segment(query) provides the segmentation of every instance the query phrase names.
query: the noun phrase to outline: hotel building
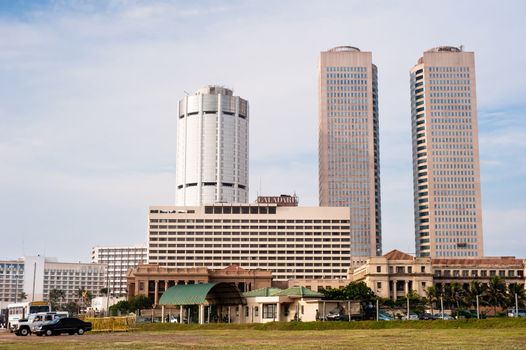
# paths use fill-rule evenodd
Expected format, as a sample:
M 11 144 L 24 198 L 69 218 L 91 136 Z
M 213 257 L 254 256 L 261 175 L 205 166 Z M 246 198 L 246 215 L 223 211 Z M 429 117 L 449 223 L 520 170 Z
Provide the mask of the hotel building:
M 474 52 L 464 52 L 461 48 L 445 46 L 431 49 L 425 52 L 410 72 L 414 199 L 415 234 L 416 254 L 422 257 L 474 257 L 483 256 L 483 240 L 477 114 Z
M 364 264 L 368 256 L 382 255 L 380 189 L 379 144 L 378 95 L 377 67 L 372 63 L 372 52 L 361 52 L 358 48 L 342 45 L 321 53 L 318 70 L 318 88 L 319 166 L 319 202 L 321 207 L 343 207 L 348 208 L 350 216 L 351 253 L 353 266 Z
M 249 113 L 248 101 L 233 95 L 233 91 L 219 86 L 207 86 L 200 89 L 193 95 L 185 96 L 179 103 L 177 126 L 176 173 L 176 204 L 180 206 L 197 206 L 205 204 L 222 203 L 246 203 L 248 199 L 248 147 Z
M 93 297 L 100 295 L 100 290 L 106 286 L 106 265 L 102 264 L 84 263 L 73 263 L 59 262 L 55 259 L 41 256 L 28 256 L 12 261 L 4 261 L 0 262 L 0 306 L 5 306 L 9 303 L 25 301 L 35 301 L 48 300 L 50 291 L 54 289 L 63 290 L 65 293 L 65 299 L 61 302 L 66 303 L 78 300 L 77 291 L 82 288 L 92 293 Z M 23 291 L 26 296 L 26 300 L 21 300 L 20 295 Z
M 92 263 L 103 264 L 108 267 L 107 286 L 109 295 L 117 297 L 122 297 L 127 296 L 127 273 L 129 269 L 137 266 L 146 263 L 147 259 L 147 249 L 146 245 L 139 245 L 141 246 L 115 247 L 94 247 L 92 250 Z
M 234 264 L 246 269 L 260 269 L 271 270 L 275 280 L 283 280 L 300 278 L 317 279 L 337 279 L 346 278 L 351 258 L 351 243 L 349 235 L 350 218 L 348 209 L 343 207 L 294 207 L 280 206 L 274 203 L 256 203 L 252 204 L 219 204 L 200 206 L 152 206 L 149 211 L 148 248 L 148 263 L 168 267 L 186 268 L 201 267 L 220 269 Z

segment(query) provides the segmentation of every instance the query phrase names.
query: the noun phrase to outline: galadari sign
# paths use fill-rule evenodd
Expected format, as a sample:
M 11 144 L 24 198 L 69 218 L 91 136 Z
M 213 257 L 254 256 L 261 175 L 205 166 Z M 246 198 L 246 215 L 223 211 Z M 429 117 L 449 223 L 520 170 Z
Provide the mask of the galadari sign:
M 262 204 L 276 204 L 279 206 L 298 206 L 298 200 L 297 196 L 282 195 L 280 196 L 259 196 L 257 199 L 257 203 Z

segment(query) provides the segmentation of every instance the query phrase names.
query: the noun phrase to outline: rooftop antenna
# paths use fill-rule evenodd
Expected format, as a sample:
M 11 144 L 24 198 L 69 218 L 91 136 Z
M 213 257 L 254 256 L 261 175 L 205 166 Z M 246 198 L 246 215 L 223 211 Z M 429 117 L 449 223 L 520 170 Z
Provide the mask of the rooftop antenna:
M 183 91 L 188 97 L 190 95 L 187 91 L 183 90 Z
M 460 45 L 459 48 L 461 52 L 463 52 L 464 46 L 465 45 Z

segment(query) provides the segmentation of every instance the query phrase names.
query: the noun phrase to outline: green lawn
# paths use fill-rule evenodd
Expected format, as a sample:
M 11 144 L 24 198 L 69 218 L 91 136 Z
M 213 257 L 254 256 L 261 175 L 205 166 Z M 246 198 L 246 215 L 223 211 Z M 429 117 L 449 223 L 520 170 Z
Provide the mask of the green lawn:
M 141 327 L 138 331 L 127 333 L 110 333 L 88 334 L 83 336 L 29 337 L 19 337 L 9 334 L 0 334 L 0 349 L 38 350 L 63 349 L 80 349 L 84 350 L 97 349 L 181 349 L 248 349 L 267 350 L 286 349 L 290 350 L 317 349 L 471 349 L 526 349 L 526 322 L 496 323 L 491 327 L 485 328 L 492 322 L 465 322 L 451 321 L 451 328 L 430 328 L 433 322 L 415 321 L 412 328 L 408 328 L 411 322 L 380 322 L 394 328 L 371 329 L 280 330 L 268 328 L 291 327 L 290 324 L 280 324 L 268 325 L 266 329 L 257 329 L 240 325 L 231 327 L 215 326 L 154 325 Z M 324 323 L 333 327 L 351 326 L 347 323 L 330 323 Z M 367 323 L 351 322 L 351 324 L 366 325 Z M 458 329 L 452 326 L 457 323 Z M 299 326 L 307 327 L 307 323 Z

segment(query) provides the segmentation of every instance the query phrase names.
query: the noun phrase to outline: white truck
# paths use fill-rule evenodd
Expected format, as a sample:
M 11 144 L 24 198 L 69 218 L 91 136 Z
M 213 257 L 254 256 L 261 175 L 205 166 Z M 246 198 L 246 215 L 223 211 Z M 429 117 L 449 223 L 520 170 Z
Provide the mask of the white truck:
M 14 331 L 17 336 L 26 336 L 30 334 L 35 332 L 39 326 L 41 326 L 44 322 L 51 321 L 57 318 L 69 317 L 69 313 L 64 311 L 56 311 L 54 312 L 41 312 L 29 315 L 27 319 L 20 319 L 15 327 Z

